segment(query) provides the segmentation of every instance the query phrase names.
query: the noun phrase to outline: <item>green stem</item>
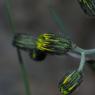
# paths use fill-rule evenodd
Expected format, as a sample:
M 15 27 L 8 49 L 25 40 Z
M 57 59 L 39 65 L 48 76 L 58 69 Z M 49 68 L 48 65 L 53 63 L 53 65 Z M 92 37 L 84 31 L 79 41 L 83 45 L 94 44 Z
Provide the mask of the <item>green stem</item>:
M 81 59 L 80 64 L 78 70 L 80 72 L 82 72 L 86 61 L 85 58 L 85 52 L 82 52 L 81 55 Z
M 26 72 L 25 66 L 23 60 L 21 56 L 21 53 L 19 49 L 17 47 L 18 58 L 20 63 L 21 73 L 22 71 L 22 76 L 25 88 L 25 92 L 26 94 L 24 95 L 31 95 L 30 87 L 28 77 L 27 70 Z
M 78 47 L 73 48 L 72 51 L 76 53 L 80 54 L 85 51 L 85 50 L 77 46 Z
M 83 71 L 83 70 L 85 63 L 88 63 L 91 68 L 93 69 L 93 67 L 95 71 L 95 60 L 90 59 L 92 58 L 86 57 L 84 56 L 88 55 L 95 54 L 95 49 L 92 49 L 86 50 L 79 47 L 77 47 L 73 49 L 73 51 L 66 53 L 69 55 L 75 58 L 77 58 L 81 59 L 80 64 L 78 70 L 79 72 Z
M 85 53 L 88 54 L 95 54 L 95 49 L 91 49 L 89 50 L 85 50 Z
M 77 53 L 78 53 L 82 54 L 80 53 L 85 52 L 86 55 L 90 55 L 95 53 L 95 49 L 88 49 L 90 50 L 83 49 L 77 46 L 76 48 L 73 48 L 73 51 Z
M 15 23 L 14 23 L 12 14 L 11 9 L 11 1 L 10 0 L 6 0 L 5 4 L 6 2 L 6 12 L 8 17 L 10 28 L 11 26 L 11 30 L 15 35 L 16 29 Z
M 62 34 L 66 36 L 68 36 L 66 32 L 65 33 L 64 25 L 62 19 L 60 19 L 60 18 L 56 12 L 52 7 L 51 4 L 51 0 L 49 0 L 48 6 L 49 4 L 49 10 L 52 18 L 54 22 L 58 25 L 60 29 Z
M 17 52 L 19 61 L 22 74 L 24 84 L 25 90 L 26 95 L 31 95 L 30 92 L 30 88 L 29 84 L 28 77 L 24 64 L 23 60 L 22 59 L 20 50 L 17 48 Z M 14 22 L 11 10 L 11 0 L 6 0 L 6 11 L 8 16 L 9 22 L 11 29 L 11 30 L 15 36 L 16 30 L 15 23 Z

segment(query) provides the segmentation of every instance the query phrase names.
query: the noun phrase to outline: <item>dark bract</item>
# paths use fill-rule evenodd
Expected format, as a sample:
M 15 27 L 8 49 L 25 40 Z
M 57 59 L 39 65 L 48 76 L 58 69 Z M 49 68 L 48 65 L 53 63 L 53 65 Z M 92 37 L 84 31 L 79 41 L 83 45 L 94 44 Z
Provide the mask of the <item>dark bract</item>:
M 30 51 L 30 56 L 33 60 L 38 61 L 43 61 L 46 57 L 47 54 L 45 52 L 35 49 L 31 52 Z

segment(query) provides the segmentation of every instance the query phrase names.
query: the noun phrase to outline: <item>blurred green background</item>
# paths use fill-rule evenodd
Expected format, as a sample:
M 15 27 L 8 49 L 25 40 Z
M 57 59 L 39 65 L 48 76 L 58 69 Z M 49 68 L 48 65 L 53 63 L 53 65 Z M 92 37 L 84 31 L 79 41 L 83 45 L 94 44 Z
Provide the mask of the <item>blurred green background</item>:
M 36 62 L 30 59 L 30 58 L 27 53 L 22 51 L 23 57 L 29 77 L 32 95 L 60 95 L 60 94 L 57 87 L 59 81 L 63 76 L 66 72 L 71 71 L 75 69 L 77 69 L 79 62 L 80 61 L 69 56 L 48 56 L 44 61 L 40 62 Z M 24 89 L 22 81 L 20 69 L 18 60 L 16 50 L 17 49 L 12 46 L 13 36 L 14 36 L 11 31 L 8 21 L 7 14 L 5 8 L 5 1 L 7 0 L 0 0 L 0 95 L 24 95 Z M 53 21 L 50 15 L 48 8 L 48 0 L 12 0 L 12 12 L 14 17 L 14 21 L 16 25 L 16 32 L 19 33 L 29 33 L 32 35 L 36 36 L 40 34 L 41 33 L 53 32 L 54 33 L 60 32 L 60 30 L 57 26 Z M 77 1 L 78 0 L 52 0 L 52 5 L 58 12 L 58 13 L 62 19 L 63 20 L 65 29 L 68 33 L 73 41 L 79 46 L 85 49 L 95 48 L 95 43 L 94 45 L 95 37 L 95 18 L 88 17 L 88 16 L 84 14 L 79 5 Z M 84 71 L 84 80 L 80 87 L 70 95 L 95 95 L 95 72 L 93 72 L 86 64 Z M 51 31 L 48 30 L 50 29 Z

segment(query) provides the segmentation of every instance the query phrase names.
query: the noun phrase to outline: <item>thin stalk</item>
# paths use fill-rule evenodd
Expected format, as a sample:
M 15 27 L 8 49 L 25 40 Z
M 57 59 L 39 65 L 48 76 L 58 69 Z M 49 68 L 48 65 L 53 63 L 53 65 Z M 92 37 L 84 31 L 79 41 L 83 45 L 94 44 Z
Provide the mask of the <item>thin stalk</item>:
M 95 54 L 95 49 L 91 49 L 89 50 L 85 50 L 85 54 Z
M 50 13 L 53 20 L 58 26 L 60 28 L 61 32 L 63 35 L 64 37 L 64 35 L 67 36 L 68 36 L 66 32 L 65 31 L 64 25 L 62 19 L 60 19 L 60 18 L 56 11 L 52 8 L 51 4 L 51 0 L 49 0 L 48 4 Z
M 22 74 L 23 82 L 24 82 L 25 92 L 26 94 L 24 95 L 31 95 L 30 87 L 28 77 L 27 71 L 26 71 L 25 67 L 21 54 L 20 50 L 17 48 L 18 57 L 21 70 Z
M 77 46 L 76 48 L 73 48 L 73 51 L 77 53 L 78 53 L 82 54 L 80 53 L 85 52 L 86 55 L 90 55 L 95 53 L 95 49 L 87 49 L 89 50 L 83 49 Z
M 73 48 L 72 51 L 77 53 L 80 54 L 85 51 L 85 50 L 77 46 L 78 47 Z
M 31 95 L 30 92 L 30 88 L 29 84 L 28 77 L 24 64 L 24 62 L 23 62 L 20 50 L 17 48 L 17 52 L 20 65 L 22 76 L 23 80 L 26 93 L 26 95 Z M 11 29 L 11 30 L 14 36 L 16 32 L 15 22 L 14 24 L 14 22 L 11 10 L 11 0 L 6 0 L 5 4 L 6 2 L 6 11 L 8 16 L 9 22 Z
M 78 70 L 80 72 L 82 72 L 85 64 L 86 62 L 85 57 L 85 53 L 83 53 L 85 52 L 81 53 L 81 59 L 80 64 Z

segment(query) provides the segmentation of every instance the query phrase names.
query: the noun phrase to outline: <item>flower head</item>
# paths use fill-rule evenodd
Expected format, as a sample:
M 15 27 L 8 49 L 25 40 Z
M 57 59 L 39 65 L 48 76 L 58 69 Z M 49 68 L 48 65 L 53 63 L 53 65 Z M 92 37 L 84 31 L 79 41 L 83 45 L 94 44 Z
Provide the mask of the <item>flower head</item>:
M 79 0 L 79 2 L 81 6 L 81 7 L 86 14 L 90 16 L 95 16 L 95 1 L 93 0 Z
M 71 73 L 66 74 L 59 84 L 59 89 L 61 93 L 61 94 L 66 95 L 70 94 L 71 93 L 79 86 L 82 81 L 82 74 L 81 73 L 77 71 L 74 71 Z
M 70 40 L 66 39 L 66 38 L 59 35 L 58 35 L 51 33 L 45 33 L 47 34 L 43 34 L 38 37 L 36 44 L 38 46 L 36 46 L 38 50 L 44 51 L 48 53 L 57 54 L 63 54 L 67 52 L 72 48 L 72 44 Z

